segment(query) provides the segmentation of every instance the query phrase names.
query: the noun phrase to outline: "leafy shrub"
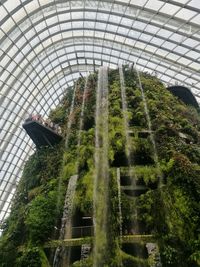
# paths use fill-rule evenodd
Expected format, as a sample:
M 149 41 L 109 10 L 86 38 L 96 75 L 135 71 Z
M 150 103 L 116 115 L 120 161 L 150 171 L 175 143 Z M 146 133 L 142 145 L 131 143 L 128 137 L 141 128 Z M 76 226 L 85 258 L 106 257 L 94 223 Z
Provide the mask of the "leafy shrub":
M 28 229 L 30 236 L 31 240 L 36 243 L 40 243 L 46 241 L 49 237 L 53 229 L 55 223 L 55 219 L 57 214 L 56 205 L 56 192 L 49 192 L 47 196 L 39 195 L 29 204 L 29 209 L 27 217 L 25 223 Z
M 22 255 L 17 259 L 16 267 L 28 267 L 26 266 L 33 267 L 41 267 L 42 261 L 41 263 L 40 250 L 38 247 L 32 247 L 28 249 L 24 251 L 23 251 Z

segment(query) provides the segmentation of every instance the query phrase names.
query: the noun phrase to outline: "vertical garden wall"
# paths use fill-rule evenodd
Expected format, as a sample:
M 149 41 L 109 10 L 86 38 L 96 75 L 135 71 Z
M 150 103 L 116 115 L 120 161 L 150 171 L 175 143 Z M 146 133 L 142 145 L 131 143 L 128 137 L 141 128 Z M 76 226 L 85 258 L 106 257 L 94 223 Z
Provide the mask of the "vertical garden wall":
M 199 226 L 200 210 L 199 206 L 200 186 L 199 176 L 200 172 L 200 119 L 198 111 L 182 103 L 171 94 L 157 78 L 145 73 L 138 73 L 133 69 L 125 66 L 120 70 L 103 70 L 101 76 L 97 73 L 91 74 L 86 78 L 79 78 L 73 88 L 69 88 L 60 105 L 48 115 L 50 119 L 62 127 L 63 141 L 57 146 L 40 148 L 30 158 L 26 164 L 9 217 L 3 225 L 3 234 L 0 240 L 0 266 L 5 267 L 18 266 L 43 267 L 48 266 L 99 267 L 136 266 L 191 267 L 200 266 L 200 239 Z M 79 176 L 74 185 L 73 204 L 69 192 L 74 174 Z M 97 105 L 102 112 L 96 112 Z M 107 170 L 105 175 L 105 165 Z

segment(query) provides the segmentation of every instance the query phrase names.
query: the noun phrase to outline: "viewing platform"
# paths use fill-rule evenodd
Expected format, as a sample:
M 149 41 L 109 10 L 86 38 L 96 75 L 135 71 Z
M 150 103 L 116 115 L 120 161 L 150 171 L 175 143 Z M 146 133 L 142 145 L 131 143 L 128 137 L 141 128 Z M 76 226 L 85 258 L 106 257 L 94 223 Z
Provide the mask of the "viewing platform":
M 39 148 L 43 146 L 52 146 L 59 143 L 62 139 L 61 132 L 61 128 L 56 124 L 55 124 L 49 120 L 45 120 L 39 115 L 30 115 L 25 121 L 22 126 L 26 131 L 35 144 L 37 148 Z
M 85 237 L 83 238 L 78 238 L 59 240 L 52 240 L 48 242 L 47 241 L 44 245 L 45 248 L 54 248 L 60 246 L 66 247 L 77 246 L 81 246 L 82 244 L 89 243 L 93 243 L 93 237 Z M 155 241 L 155 237 L 153 235 L 149 234 L 150 235 L 128 235 L 122 236 L 122 243 L 130 243 L 147 242 L 151 242 Z

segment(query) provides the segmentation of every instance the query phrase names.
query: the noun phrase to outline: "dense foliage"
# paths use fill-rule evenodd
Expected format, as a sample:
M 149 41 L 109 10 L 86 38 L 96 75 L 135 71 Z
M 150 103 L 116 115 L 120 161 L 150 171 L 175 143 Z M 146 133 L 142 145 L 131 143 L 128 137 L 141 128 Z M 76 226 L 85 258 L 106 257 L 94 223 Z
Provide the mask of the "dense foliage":
M 153 235 L 159 246 L 163 267 L 195 267 L 200 266 L 200 209 L 199 205 L 200 191 L 199 175 L 200 171 L 200 119 L 198 111 L 185 105 L 171 94 L 157 78 L 145 73 L 139 73 L 146 100 L 151 124 L 151 130 L 145 108 L 145 103 L 139 83 L 137 73 L 132 69 L 125 67 L 124 72 L 127 109 L 128 127 L 130 139 L 130 159 L 127 158 L 126 148 L 127 144 L 122 105 L 120 77 L 118 70 L 109 70 L 108 75 L 109 92 L 108 99 L 109 116 L 108 123 L 109 150 L 108 157 L 110 167 L 109 174 L 109 199 L 108 206 L 109 212 L 107 229 L 109 233 L 108 244 L 110 249 L 104 254 L 105 262 L 104 266 L 114 267 L 119 266 L 154 266 L 150 259 L 144 254 L 145 247 L 143 241 L 139 241 L 130 248 L 128 244 L 122 244 L 120 238 L 120 219 L 117 177 L 117 168 L 120 168 L 121 176 L 125 186 L 131 185 L 129 164 L 134 174 L 135 186 L 142 186 L 146 189 L 136 197 L 128 193 L 125 189 L 121 188 L 122 225 L 123 235 Z M 50 119 L 60 125 L 65 139 L 61 144 L 51 148 L 45 147 L 36 151 L 27 162 L 17 192 L 12 208 L 11 214 L 3 226 L 3 235 L 0 240 L 0 266 L 5 267 L 18 266 L 45 267 L 52 266 L 52 255 L 54 251 L 44 251 L 44 244 L 49 240 L 58 239 L 61 222 L 64 197 L 70 176 L 78 173 L 79 177 L 77 184 L 74 203 L 73 224 L 77 226 L 82 217 L 93 217 L 94 168 L 95 169 L 94 155 L 95 151 L 95 116 L 97 77 L 97 73 L 89 75 L 86 85 L 84 78 L 79 78 L 75 85 L 74 108 L 71 113 L 71 107 L 74 91 L 70 88 L 58 107 L 50 112 Z M 93 267 L 92 252 L 87 260 L 72 260 L 71 267 Z M 85 93 L 85 103 L 83 116 L 81 116 L 84 91 Z M 155 140 L 156 148 L 151 141 Z M 69 118 L 72 126 L 69 128 Z M 81 118 L 83 119 L 81 128 Z

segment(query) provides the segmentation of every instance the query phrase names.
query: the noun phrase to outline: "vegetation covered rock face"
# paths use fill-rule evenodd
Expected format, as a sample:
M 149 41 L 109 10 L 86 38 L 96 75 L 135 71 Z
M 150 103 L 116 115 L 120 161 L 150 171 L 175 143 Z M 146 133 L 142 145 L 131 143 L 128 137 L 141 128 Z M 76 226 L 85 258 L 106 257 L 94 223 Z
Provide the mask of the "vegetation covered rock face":
M 172 95 L 157 78 L 145 73 L 140 73 L 141 81 L 146 98 L 158 155 L 159 165 L 154 162 L 153 151 L 150 138 L 147 133 L 148 127 L 147 120 L 144 109 L 144 104 L 136 72 L 128 68 L 124 68 L 124 73 L 130 133 L 131 137 L 131 166 L 134 170 L 137 184 L 146 186 L 146 190 L 137 197 L 130 196 L 121 186 L 122 229 L 124 235 L 133 235 L 136 222 L 141 228 L 140 235 L 152 234 L 159 246 L 163 267 L 190 267 L 200 266 L 200 208 L 199 204 L 200 192 L 200 182 L 199 178 L 200 168 L 200 118 L 198 112 L 191 107 L 187 107 Z M 83 129 L 79 133 L 79 126 L 85 79 L 81 77 L 77 82 L 74 110 L 71 116 L 72 123 L 69 135 L 67 126 L 73 93 L 73 89 L 69 88 L 60 105 L 50 112 L 50 119 L 61 126 L 64 136 L 68 135 L 69 140 L 68 149 L 64 149 L 64 142 L 52 148 L 46 147 L 36 151 L 27 162 L 19 185 L 10 216 L 3 225 L 3 234 L 0 240 L 0 266 L 4 267 L 21 266 L 39 267 L 52 266 L 53 258 L 53 250 L 44 249 L 44 244 L 48 241 L 58 239 L 65 194 L 69 178 L 78 171 L 79 177 L 75 197 L 74 224 L 76 224 L 80 213 L 84 216 L 93 216 L 93 197 L 95 138 L 95 111 L 96 91 L 98 75 L 94 73 L 89 76 L 86 91 Z M 108 209 L 109 209 L 108 227 L 109 235 L 109 251 L 104 255 L 105 261 L 102 265 L 111 267 L 122 266 L 154 266 L 151 258 L 142 258 L 126 249 L 121 243 L 120 234 L 120 221 L 118 191 L 116 175 L 116 168 L 120 168 L 126 186 L 128 182 L 127 172 L 128 164 L 125 151 L 126 141 L 123 123 L 123 118 L 119 70 L 110 70 L 108 75 L 109 87 L 109 158 L 110 172 Z M 93 255 L 92 252 L 88 259 L 71 261 L 71 266 L 93 266 Z M 158 186 L 160 172 L 163 179 L 162 184 Z M 138 244 L 139 249 L 145 245 L 142 239 Z M 80 146 L 78 146 L 78 135 L 81 134 Z M 160 171 L 156 167 L 160 165 Z

